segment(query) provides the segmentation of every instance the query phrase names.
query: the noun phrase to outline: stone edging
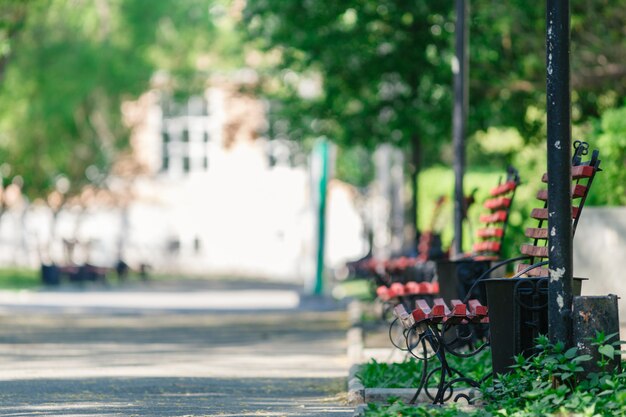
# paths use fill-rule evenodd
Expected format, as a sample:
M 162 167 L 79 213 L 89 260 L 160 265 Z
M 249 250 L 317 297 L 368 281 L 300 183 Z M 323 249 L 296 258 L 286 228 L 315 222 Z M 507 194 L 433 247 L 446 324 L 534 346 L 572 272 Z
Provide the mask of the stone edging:
M 356 374 L 360 368 L 360 364 L 355 364 L 351 366 L 349 371 L 348 382 L 348 400 L 350 404 L 354 405 L 365 404 L 365 388 L 361 382 L 356 376 Z

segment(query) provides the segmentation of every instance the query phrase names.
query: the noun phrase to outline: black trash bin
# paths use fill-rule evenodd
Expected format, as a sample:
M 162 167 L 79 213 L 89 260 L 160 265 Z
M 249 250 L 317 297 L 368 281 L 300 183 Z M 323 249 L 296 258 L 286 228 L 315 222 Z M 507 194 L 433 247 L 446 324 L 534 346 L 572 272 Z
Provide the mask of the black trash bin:
M 41 270 L 42 284 L 50 286 L 59 285 L 61 280 L 60 279 L 60 272 L 58 266 L 53 264 L 49 265 L 45 264 L 41 264 Z
M 489 327 L 493 369 L 494 375 L 507 373 L 511 371 L 510 366 L 515 364 L 514 356 L 521 354 L 527 357 L 534 353 L 535 340 L 538 335 L 548 333 L 548 277 L 537 277 L 535 278 L 493 278 L 484 280 L 487 302 L 489 309 Z M 580 295 L 583 278 L 575 277 L 572 290 L 574 296 Z
M 468 258 L 469 259 L 449 260 L 440 260 L 436 262 L 436 272 L 439 284 L 441 297 L 448 302 L 453 299 L 464 299 L 478 278 L 492 266 L 492 262 L 488 260 L 483 260 L 479 261 Z M 479 283 L 472 291 L 470 298 L 475 298 L 480 300 L 485 305 L 486 299 L 483 285 Z

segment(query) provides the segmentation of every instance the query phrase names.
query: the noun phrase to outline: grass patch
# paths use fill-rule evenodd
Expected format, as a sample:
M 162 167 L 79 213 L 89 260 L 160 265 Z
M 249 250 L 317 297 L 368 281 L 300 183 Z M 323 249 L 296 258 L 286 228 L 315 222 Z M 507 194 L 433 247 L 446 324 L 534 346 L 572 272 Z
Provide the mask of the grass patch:
M 433 212 L 436 201 L 440 196 L 445 195 L 448 199 L 438 222 L 434 228 L 443 228 L 442 239 L 445 249 L 449 246 L 454 234 L 453 227 L 453 205 L 454 173 L 452 167 L 434 166 L 420 171 L 418 187 L 418 220 L 420 230 L 429 230 L 431 225 Z M 464 188 L 467 194 L 476 188 L 476 203 L 470 208 L 469 217 L 472 225 L 477 225 L 479 216 L 484 210 L 481 203 L 489 196 L 489 190 L 497 185 L 500 179 L 504 180 L 506 176 L 505 169 L 485 167 L 481 169 L 474 168 L 467 171 L 464 177 Z M 464 247 L 469 249 L 473 240 L 473 231 L 465 224 L 464 233 Z
M 351 298 L 363 301 L 372 301 L 374 298 L 374 292 L 372 288 L 372 281 L 368 279 L 353 279 L 349 280 L 343 281 L 335 285 L 332 291 L 333 297 L 337 299 Z
M 410 358 L 405 361 L 400 363 L 382 363 L 372 360 L 362 366 L 360 371 L 356 375 L 361 381 L 366 388 L 416 388 L 419 384 L 423 366 L 423 362 L 414 358 Z M 465 375 L 473 379 L 480 379 L 489 373 L 491 368 L 491 354 L 489 350 L 484 350 L 475 356 L 467 358 L 460 358 L 453 355 L 447 355 L 446 358 L 450 366 L 458 370 Z M 429 370 L 434 368 L 438 362 L 435 358 L 429 361 Z M 430 381 L 437 382 L 437 378 L 433 377 Z
M 20 268 L 4 268 L 0 270 L 0 289 L 26 289 L 35 288 L 41 286 L 40 270 Z

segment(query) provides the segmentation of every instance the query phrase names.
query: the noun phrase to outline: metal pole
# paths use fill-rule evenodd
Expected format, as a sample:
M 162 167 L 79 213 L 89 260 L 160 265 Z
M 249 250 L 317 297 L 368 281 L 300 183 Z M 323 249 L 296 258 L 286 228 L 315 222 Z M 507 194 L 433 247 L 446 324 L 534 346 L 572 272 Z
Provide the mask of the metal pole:
M 391 216 L 391 169 L 392 165 L 391 161 L 392 147 L 388 144 L 383 144 L 378 146 L 374 154 L 374 161 L 376 174 L 376 189 L 374 201 L 373 224 L 374 241 L 373 254 L 374 258 L 381 261 L 387 259 L 391 256 L 391 232 L 389 220 Z
M 323 278 L 324 266 L 325 244 L 326 214 L 326 201 L 327 193 L 328 171 L 329 148 L 327 139 L 322 139 L 319 143 L 318 150 L 320 154 L 321 164 L 321 171 L 319 183 L 318 225 L 318 237 L 316 271 L 316 278 L 314 290 L 314 294 L 321 295 L 323 291 Z
M 454 170 L 455 176 L 454 203 L 454 251 L 457 255 L 463 253 L 463 222 L 464 202 L 463 179 L 465 168 L 465 148 L 464 144 L 466 128 L 468 101 L 468 85 L 467 81 L 468 75 L 468 33 L 467 16 L 469 12 L 469 0 L 456 0 L 455 56 L 452 67 L 454 78 L 454 98 L 453 125 Z
M 391 185 L 390 189 L 391 193 L 390 197 L 391 207 L 390 220 L 391 240 L 390 244 L 392 252 L 396 253 L 401 252 L 404 248 L 404 225 L 406 206 L 405 208 L 404 189 L 404 154 L 396 148 L 393 148 L 391 154 L 391 164 L 390 175 Z
M 550 277 L 548 289 L 548 305 L 549 337 L 552 342 L 563 341 L 567 346 L 571 344 L 571 319 L 573 264 L 572 231 L 571 164 L 571 108 L 570 85 L 570 17 L 569 0 L 547 0 L 547 33 L 546 37 L 547 87 L 547 123 L 548 193 L 549 263 Z

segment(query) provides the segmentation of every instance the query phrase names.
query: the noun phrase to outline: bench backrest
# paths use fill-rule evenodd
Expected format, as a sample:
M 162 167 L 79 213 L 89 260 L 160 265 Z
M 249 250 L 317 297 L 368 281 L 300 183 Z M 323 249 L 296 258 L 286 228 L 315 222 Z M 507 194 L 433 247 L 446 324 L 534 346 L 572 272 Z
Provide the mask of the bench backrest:
M 572 233 L 574 234 L 595 175 L 600 170 L 599 150 L 594 150 L 589 160 L 583 162 L 582 157 L 588 154 L 589 145 L 585 142 L 575 141 L 572 162 Z M 538 220 L 538 227 L 525 229 L 525 237 L 533 239 L 532 243 L 522 245 L 520 250 L 523 255 L 531 256 L 530 263 L 519 263 L 516 271 L 517 275 L 523 273 L 528 276 L 548 276 L 548 268 L 538 267 L 526 270 L 539 259 L 543 260 L 548 258 L 548 230 L 547 226 L 548 212 L 547 202 L 548 196 L 548 189 L 540 189 L 537 194 L 537 199 L 543 203 L 543 207 L 532 209 L 531 218 Z M 542 178 L 542 183 L 547 183 L 549 177 L 545 173 Z
M 479 217 L 479 221 L 482 225 L 477 231 L 477 241 L 473 246 L 474 258 L 478 260 L 496 260 L 500 258 L 500 254 L 512 203 L 516 190 L 520 183 L 518 171 L 512 167 L 507 168 L 507 176 L 505 181 L 501 183 L 490 191 L 490 198 L 485 201 L 484 206 L 487 212 Z

